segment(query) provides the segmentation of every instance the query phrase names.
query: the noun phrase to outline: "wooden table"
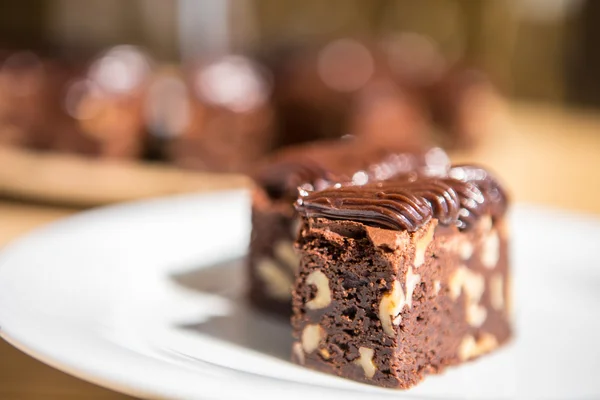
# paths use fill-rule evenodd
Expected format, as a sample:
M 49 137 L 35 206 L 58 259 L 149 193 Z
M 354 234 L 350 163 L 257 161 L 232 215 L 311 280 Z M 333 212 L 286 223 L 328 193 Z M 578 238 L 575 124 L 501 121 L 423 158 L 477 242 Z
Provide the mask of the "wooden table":
M 590 213 L 600 214 L 600 115 L 582 112 L 569 111 L 543 106 L 517 105 L 510 108 L 514 127 L 500 128 L 485 145 L 473 152 L 453 155 L 456 160 L 472 160 L 491 166 L 511 189 L 514 201 L 542 203 L 550 206 L 567 208 Z M 14 349 L 0 340 L 0 399 L 72 398 L 77 399 L 123 399 L 127 397 L 78 380 L 42 364 Z M 78 210 L 0 201 L 0 246 L 34 228 L 77 212 Z

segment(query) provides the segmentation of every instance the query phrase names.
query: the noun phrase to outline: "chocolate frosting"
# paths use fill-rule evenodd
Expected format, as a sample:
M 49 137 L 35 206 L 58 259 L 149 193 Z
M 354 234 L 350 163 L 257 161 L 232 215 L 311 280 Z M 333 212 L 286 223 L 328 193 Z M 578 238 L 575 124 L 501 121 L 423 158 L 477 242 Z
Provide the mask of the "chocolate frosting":
M 308 218 L 326 218 L 358 221 L 368 225 L 387 229 L 415 231 L 425 224 L 432 218 L 437 218 L 442 225 L 456 225 L 460 230 L 471 228 L 481 215 L 490 214 L 494 219 L 504 215 L 507 205 L 507 197 L 500 185 L 484 168 L 470 165 L 458 165 L 449 169 L 443 174 L 412 173 L 401 175 L 389 180 L 360 186 L 331 187 L 324 190 L 306 193 L 297 200 L 296 207 L 300 214 Z
M 329 182 L 334 180 L 334 176 L 323 167 L 317 163 L 308 159 L 302 161 L 296 160 L 282 161 L 274 164 L 258 173 L 255 178 L 265 190 L 270 197 L 274 199 L 286 198 L 288 199 L 298 197 L 298 188 L 304 185 L 309 184 L 313 190 L 329 186 Z
M 392 149 L 379 146 L 370 145 L 351 139 L 327 142 L 309 146 L 298 146 L 279 153 L 271 160 L 254 174 L 255 181 L 265 189 L 271 199 L 282 199 L 292 202 L 299 196 L 298 188 L 312 191 L 316 191 L 335 186 L 344 185 L 362 185 L 374 181 L 379 181 L 391 178 L 428 165 L 431 153 L 440 156 L 432 163 L 446 162 L 447 158 L 441 149 L 426 152 L 422 150 L 410 149 Z

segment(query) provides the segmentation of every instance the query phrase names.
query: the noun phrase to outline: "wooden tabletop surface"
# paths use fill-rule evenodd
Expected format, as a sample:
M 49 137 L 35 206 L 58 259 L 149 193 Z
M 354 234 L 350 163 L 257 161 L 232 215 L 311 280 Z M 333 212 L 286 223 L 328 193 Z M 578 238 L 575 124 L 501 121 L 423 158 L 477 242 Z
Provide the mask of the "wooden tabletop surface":
M 480 162 L 493 168 L 511 190 L 513 201 L 537 203 L 600 215 L 600 114 L 541 106 L 519 104 L 510 107 L 512 124 L 498 130 L 485 145 L 472 152 L 454 155 L 454 159 Z M 0 340 L 0 399 L 124 399 L 128 397 L 87 383 L 53 369 L 27 356 Z M 0 246 L 42 225 L 73 214 L 80 210 L 22 203 L 0 200 Z

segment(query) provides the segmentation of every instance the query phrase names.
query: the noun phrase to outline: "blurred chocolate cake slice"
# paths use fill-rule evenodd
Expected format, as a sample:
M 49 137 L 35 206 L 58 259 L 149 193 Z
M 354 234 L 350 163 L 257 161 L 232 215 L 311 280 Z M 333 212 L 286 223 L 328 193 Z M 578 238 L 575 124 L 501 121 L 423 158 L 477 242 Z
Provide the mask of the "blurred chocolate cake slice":
M 294 205 L 300 191 L 309 191 L 338 186 L 360 186 L 370 182 L 384 180 L 422 168 L 443 170 L 449 163 L 444 152 L 439 149 L 424 150 L 420 148 L 396 148 L 369 143 L 357 138 L 348 138 L 341 140 L 295 146 L 280 150 L 258 169 L 254 176 L 257 186 L 253 195 L 252 218 L 253 225 L 248 263 L 248 271 L 250 283 L 250 299 L 258 308 L 289 316 L 291 303 L 291 288 L 298 266 L 298 259 L 293 247 L 299 228 L 299 220 Z
M 271 83 L 268 76 L 258 64 L 246 57 L 238 55 L 231 55 L 192 67 L 183 75 L 187 91 L 183 106 L 187 107 L 186 121 L 169 143 L 167 151 L 168 158 L 178 166 L 198 170 L 222 172 L 244 172 L 273 149 L 273 113 L 270 102 Z

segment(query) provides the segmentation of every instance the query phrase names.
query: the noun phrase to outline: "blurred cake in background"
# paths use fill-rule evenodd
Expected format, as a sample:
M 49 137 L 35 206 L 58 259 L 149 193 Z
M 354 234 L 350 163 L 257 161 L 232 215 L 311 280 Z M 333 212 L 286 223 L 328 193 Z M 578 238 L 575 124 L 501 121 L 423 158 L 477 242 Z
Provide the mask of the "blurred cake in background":
M 192 97 L 190 89 L 180 68 L 173 66 L 163 66 L 154 72 L 150 80 L 143 104 L 143 116 L 146 128 L 146 138 L 144 158 L 150 160 L 167 161 L 171 156 L 170 152 L 173 143 L 181 137 L 190 126 L 193 111 L 191 101 Z
M 327 47 L 320 48 L 314 45 L 283 45 L 278 48 L 268 50 L 261 58 L 273 75 L 273 90 L 272 101 L 276 116 L 278 136 L 274 147 L 298 144 L 318 140 L 338 138 L 348 133 L 348 117 L 352 100 L 350 93 L 358 88 L 356 80 L 360 84 L 366 82 L 364 74 L 370 74 L 373 67 L 370 54 L 350 45 L 340 49 L 332 49 L 336 54 L 331 54 Z M 358 60 L 354 65 L 359 68 L 350 67 L 347 61 L 352 58 Z
M 127 45 L 114 46 L 94 57 L 74 62 L 64 57 L 43 57 L 28 51 L 0 53 L 0 143 L 34 150 L 72 153 L 112 159 L 165 161 L 187 169 L 216 172 L 244 172 L 277 149 L 291 145 L 336 139 L 346 136 L 364 138 L 371 143 L 395 148 L 441 146 L 447 149 L 469 149 L 484 141 L 497 106 L 498 95 L 486 75 L 463 61 L 449 61 L 433 41 L 422 35 L 403 33 L 379 39 L 360 39 L 344 37 L 325 42 L 271 47 L 251 57 L 232 54 L 216 57 L 208 57 L 181 65 L 159 63 L 139 47 Z
M 33 92 L 39 94 L 41 85 L 40 81 L 43 70 L 40 61 L 31 53 L 12 54 L 4 50 L 0 55 L 0 143 L 4 145 L 26 145 L 30 143 L 27 133 L 29 129 L 25 122 L 30 119 L 33 107 L 25 107 L 28 103 L 23 101 Z
M 72 72 L 67 66 L 61 65 L 54 60 L 44 59 L 29 51 L 19 51 L 6 54 L 0 65 L 0 143 L 7 145 L 20 146 L 41 150 L 52 148 L 54 139 L 57 120 L 56 111 L 59 106 L 62 87 L 68 80 Z
M 176 133 L 168 145 L 168 157 L 177 165 L 193 169 L 224 172 L 242 172 L 271 150 L 274 146 L 273 110 L 269 101 L 272 88 L 270 78 L 260 65 L 246 57 L 238 55 L 231 55 L 195 65 L 184 69 L 185 97 L 180 97 L 181 106 L 189 109 L 186 123 L 181 125 L 181 131 Z
M 434 143 L 449 148 L 466 148 L 474 146 L 482 139 L 485 114 L 493 104 L 490 100 L 496 96 L 493 86 L 482 71 L 469 67 L 466 61 L 453 63 L 446 59 L 433 41 L 425 36 L 411 33 L 402 33 L 379 40 L 337 39 L 321 45 L 291 45 L 272 50 L 262 58 L 274 77 L 273 99 L 278 131 L 276 147 L 318 140 L 338 138 L 348 134 L 368 137 L 373 140 L 412 145 L 420 145 Z
M 118 46 L 101 55 L 87 68 L 84 62 L 70 62 L 65 59 L 56 57 L 41 57 L 29 51 L 14 53 L 5 58 L 0 68 L 0 143 L 13 145 L 41 151 L 53 151 L 114 158 L 139 158 L 142 154 L 144 129 L 141 108 L 144 92 L 151 68 L 148 57 L 137 48 L 130 46 Z
M 152 63 L 148 55 L 137 47 L 124 45 L 110 49 L 93 61 L 85 75 L 71 81 L 66 89 L 63 102 L 66 113 L 75 123 L 73 135 L 79 135 L 94 143 L 98 155 L 109 158 L 118 158 L 133 159 L 142 157 L 144 149 L 145 123 L 143 113 L 144 100 L 152 71 Z M 72 150 L 72 137 L 57 142 L 57 150 Z
M 430 135 L 429 121 L 425 112 L 418 100 L 414 95 L 388 78 L 380 78 L 364 86 L 355 96 L 349 117 L 349 123 L 348 132 L 355 136 L 367 138 L 372 142 L 376 142 L 382 145 L 417 147 L 433 144 Z
M 486 73 L 467 60 L 450 60 L 444 56 L 435 42 L 424 35 L 408 32 L 391 35 L 381 40 L 380 45 L 387 57 L 393 78 L 405 90 L 416 96 L 428 121 L 432 128 L 432 138 L 437 144 L 449 149 L 462 149 L 475 147 L 485 139 L 487 124 L 493 113 L 498 111 L 496 105 L 498 94 Z
M 491 132 L 495 114 L 499 113 L 499 105 L 500 97 L 495 87 L 487 75 L 481 70 L 468 66 L 457 64 L 448 70 L 441 79 L 436 82 L 430 89 L 429 96 L 429 108 L 432 122 L 441 130 L 437 138 L 439 144 L 448 149 L 469 149 L 477 146 L 482 143 Z

